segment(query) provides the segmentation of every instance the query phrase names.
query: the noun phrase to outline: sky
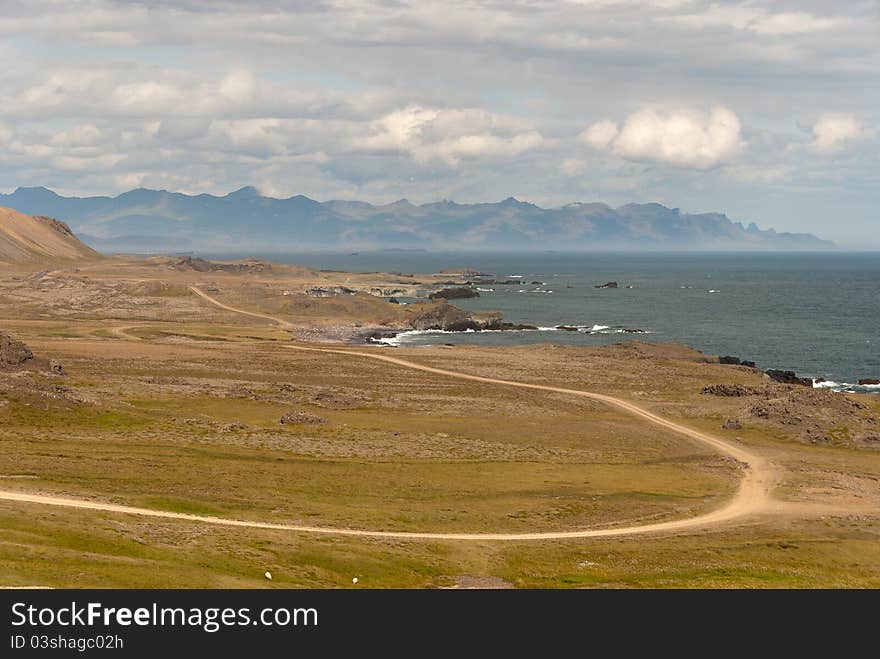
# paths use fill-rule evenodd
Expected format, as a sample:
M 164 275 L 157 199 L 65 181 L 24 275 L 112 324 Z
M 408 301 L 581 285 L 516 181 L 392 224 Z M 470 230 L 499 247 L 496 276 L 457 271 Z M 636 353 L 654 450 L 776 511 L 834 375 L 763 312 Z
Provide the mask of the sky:
M 880 2 L 635 0 L 275 1 L 180 0 L 148 3 L 119 0 L 0 0 L 0 192 L 22 186 L 45 186 L 67 195 L 117 194 L 138 187 L 220 195 L 251 184 L 267 195 L 390 202 L 404 197 L 418 204 L 447 198 L 459 202 L 497 201 L 511 196 L 550 208 L 577 201 L 619 204 L 655 201 L 690 212 L 713 211 L 782 231 L 806 231 L 835 240 L 843 247 L 880 249 Z

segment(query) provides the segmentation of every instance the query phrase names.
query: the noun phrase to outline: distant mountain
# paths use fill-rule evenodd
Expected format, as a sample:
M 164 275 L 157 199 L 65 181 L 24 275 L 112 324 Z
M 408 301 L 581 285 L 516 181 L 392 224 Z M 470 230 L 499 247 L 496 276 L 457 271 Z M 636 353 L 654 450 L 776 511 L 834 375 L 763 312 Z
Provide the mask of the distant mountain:
M 31 214 L 49 215 L 65 220 L 87 242 L 100 250 L 159 251 L 197 250 L 221 252 L 260 251 L 291 251 L 315 249 L 377 249 L 410 248 L 472 250 L 539 250 L 644 249 L 691 250 L 810 250 L 834 248 L 834 244 L 809 234 L 778 232 L 736 222 L 719 213 L 688 214 L 655 203 L 631 204 L 616 208 L 600 203 L 576 203 L 548 210 L 510 197 L 498 203 L 459 204 L 447 201 L 415 205 L 404 199 L 384 206 L 355 201 L 318 202 L 301 195 L 280 199 L 261 196 L 254 187 L 245 187 L 224 196 L 182 194 L 144 189 L 131 190 L 116 197 L 63 197 L 45 188 L 21 188 L 10 194 L 0 194 L 0 204 Z
M 0 263 L 22 263 L 64 261 L 99 258 L 99 254 L 78 240 L 67 225 L 51 218 L 39 216 L 33 217 L 10 208 L 0 208 Z

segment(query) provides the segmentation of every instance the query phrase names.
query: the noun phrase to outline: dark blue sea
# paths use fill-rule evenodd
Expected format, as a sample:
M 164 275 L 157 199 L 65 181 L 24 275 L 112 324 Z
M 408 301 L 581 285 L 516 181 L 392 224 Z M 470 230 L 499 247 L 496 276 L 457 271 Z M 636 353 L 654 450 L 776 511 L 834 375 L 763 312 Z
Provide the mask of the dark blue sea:
M 743 254 L 739 253 L 509 254 L 389 252 L 349 254 L 308 253 L 261 256 L 317 268 L 364 272 L 433 273 L 452 268 L 471 268 L 499 280 L 514 279 L 519 284 L 481 286 L 480 298 L 453 301 L 464 309 L 501 310 L 506 321 L 540 326 L 544 330 L 458 333 L 407 333 L 395 339 L 399 344 L 464 343 L 487 345 L 529 344 L 546 342 L 592 346 L 631 340 L 683 343 L 711 354 L 733 355 L 756 361 L 759 367 L 795 370 L 799 375 L 830 380 L 836 388 L 880 393 L 880 388 L 852 386 L 861 378 L 880 378 L 880 253 Z M 577 326 L 579 331 L 554 330 L 557 325 Z M 593 288 L 610 281 L 616 281 L 619 288 Z M 644 330 L 646 334 L 625 334 L 624 329 Z

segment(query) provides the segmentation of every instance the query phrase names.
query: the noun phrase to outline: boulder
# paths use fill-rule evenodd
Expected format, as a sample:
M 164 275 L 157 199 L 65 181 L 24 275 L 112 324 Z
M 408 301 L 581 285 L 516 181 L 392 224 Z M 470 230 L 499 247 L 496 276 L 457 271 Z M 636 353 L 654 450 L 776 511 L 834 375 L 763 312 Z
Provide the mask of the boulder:
M 741 361 L 740 358 L 733 356 L 719 356 L 719 364 L 730 365 L 741 365 Z
M 742 430 L 742 424 L 739 420 L 735 419 L 729 419 L 722 425 L 722 429 L 729 430 Z
M 799 378 L 794 371 L 787 371 L 771 369 L 764 372 L 773 380 L 785 384 L 794 384 L 813 388 L 813 381 L 809 378 Z
M 59 360 L 51 359 L 49 362 L 49 371 L 57 375 L 64 375 L 64 369 L 62 364 Z
M 327 420 L 322 417 L 306 412 L 299 411 L 284 414 L 280 419 L 280 423 L 284 425 L 293 424 L 325 424 Z
M 600 289 L 609 288 L 613 288 L 615 289 L 619 287 L 618 282 L 614 281 L 609 281 L 604 284 L 598 285 L 594 285 L 594 288 Z
M 0 368 L 16 368 L 33 359 L 33 352 L 22 342 L 16 339 L 11 335 L 5 332 L 0 332 Z
M 880 379 L 872 378 L 865 379 L 858 379 L 858 385 L 864 386 L 867 385 L 880 385 Z

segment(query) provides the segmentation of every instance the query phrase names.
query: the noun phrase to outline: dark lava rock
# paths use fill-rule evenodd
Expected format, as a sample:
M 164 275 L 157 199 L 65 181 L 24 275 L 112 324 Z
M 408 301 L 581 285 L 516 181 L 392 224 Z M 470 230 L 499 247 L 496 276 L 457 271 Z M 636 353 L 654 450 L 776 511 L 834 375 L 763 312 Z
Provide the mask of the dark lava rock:
M 858 380 L 858 385 L 864 386 L 867 385 L 880 385 L 880 379 L 872 378 Z
M 291 412 L 283 415 L 280 420 L 280 423 L 285 425 L 290 424 L 322 424 L 326 423 L 326 419 L 316 415 L 306 412 Z
M 446 330 L 451 324 L 463 322 L 471 319 L 470 314 L 448 303 L 442 298 L 431 303 L 412 305 L 414 313 L 409 322 L 411 328 L 417 330 L 428 330 L 437 329 Z
M 482 325 L 471 319 L 467 319 L 448 323 L 444 329 L 447 331 L 456 332 L 475 331 L 479 331 L 483 329 Z
M 813 381 L 809 378 L 799 378 L 794 371 L 786 371 L 770 369 L 765 372 L 772 380 L 786 384 L 794 384 L 813 388 Z
M 737 384 L 715 384 L 704 387 L 701 391 L 702 394 L 705 394 L 726 397 L 740 397 L 756 395 L 764 393 L 763 389 Z
M 755 361 L 743 360 L 740 365 L 747 367 L 752 368 L 757 368 Z
M 225 263 L 209 261 L 198 257 L 187 256 L 183 256 L 168 265 L 173 268 L 179 270 L 192 270 L 198 272 L 215 272 L 220 271 L 244 273 L 259 273 L 272 270 L 271 264 L 255 259 L 245 259 L 237 262 Z
M 446 288 L 430 294 L 429 299 L 435 299 L 439 298 L 450 299 L 456 299 L 475 298 L 480 297 L 479 292 L 467 287 L 458 287 L 454 288 Z
M 609 281 L 604 284 L 600 285 L 594 285 L 594 288 L 600 289 L 609 288 L 618 288 L 618 282 L 614 281 Z
M 506 322 L 503 322 L 499 319 L 494 319 L 484 324 L 481 329 L 498 331 L 499 330 L 538 330 L 537 326 L 525 324 L 518 324 Z
M 733 356 L 719 356 L 719 364 L 732 365 L 741 365 L 741 361 L 740 358 Z
M 383 339 L 391 339 L 397 336 L 398 332 L 392 331 L 372 331 L 374 332 L 367 333 L 364 337 L 365 340 L 369 342 L 379 342 Z
M 392 297 L 390 298 L 389 298 L 388 302 L 394 304 L 400 304 L 400 303 L 396 298 Z
M 0 368 L 17 368 L 33 358 L 33 352 L 26 345 L 9 334 L 5 332 L 0 332 Z
M 577 326 L 561 325 L 555 327 L 555 329 L 559 330 L 568 331 L 578 331 L 579 329 Z

